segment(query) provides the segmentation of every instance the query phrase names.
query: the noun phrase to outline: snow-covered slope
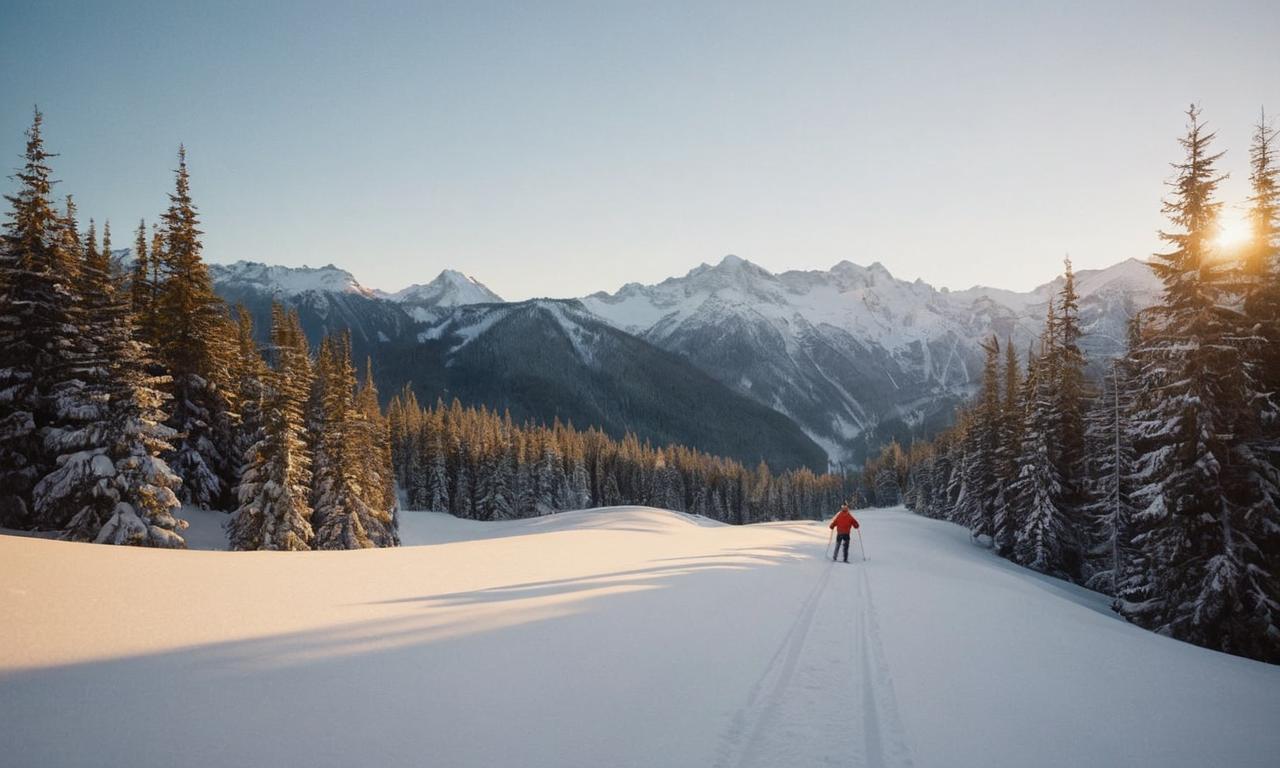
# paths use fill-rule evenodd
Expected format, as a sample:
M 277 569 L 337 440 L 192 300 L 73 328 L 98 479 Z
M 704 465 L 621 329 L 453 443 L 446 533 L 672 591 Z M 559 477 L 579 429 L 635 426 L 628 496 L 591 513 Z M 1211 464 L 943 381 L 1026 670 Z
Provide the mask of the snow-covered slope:
M 210 264 L 209 269 L 215 285 L 225 286 L 237 291 L 254 290 L 273 295 L 292 296 L 312 291 L 359 295 L 369 297 L 374 296 L 376 292 L 361 285 L 350 273 L 331 264 L 318 268 L 304 267 L 289 267 L 246 261 L 238 261 L 231 264 Z
M 217 288 L 238 292 L 252 291 L 276 296 L 291 297 L 310 292 L 349 294 L 385 299 L 417 308 L 450 308 L 469 304 L 501 302 L 502 299 L 477 280 L 454 270 L 445 270 L 429 283 L 413 285 L 394 293 L 364 287 L 350 273 L 331 264 L 319 268 L 278 266 L 246 261 L 238 261 L 231 264 L 209 264 L 210 273 Z M 122 260 L 127 262 L 129 255 L 125 250 Z
M 684 276 L 650 286 L 629 284 L 614 294 L 597 293 L 582 300 L 587 308 L 611 323 L 683 355 L 720 381 L 792 417 L 836 459 L 855 459 L 896 431 L 911 429 L 947 415 L 955 401 L 973 390 L 980 363 L 979 341 L 994 334 L 1025 350 L 1042 326 L 1047 300 L 1061 285 L 1060 279 L 1024 294 L 981 287 L 959 292 L 940 291 L 921 281 L 898 281 L 878 262 L 866 268 L 844 261 L 827 271 L 792 271 L 776 274 L 731 255 L 715 266 L 703 265 Z M 1087 351 L 1100 357 L 1117 352 L 1128 315 L 1155 300 L 1160 286 L 1145 264 L 1131 260 L 1111 268 L 1077 273 Z
M 503 302 L 502 298 L 473 277 L 454 270 L 444 270 L 431 282 L 424 284 L 415 284 L 394 293 L 381 295 L 394 301 L 422 307 L 453 307 L 465 305 Z
M 0 536 L 0 623 L 0 732 L 6 765 L 251 766 L 687 766 L 1072 766 L 1272 766 L 1280 748 L 1280 668 L 1220 654 L 1146 632 L 1114 618 L 1100 596 L 1019 569 L 972 545 L 961 528 L 892 510 L 862 514 L 868 563 L 834 564 L 824 558 L 827 529 L 811 522 L 728 527 L 653 509 L 618 508 L 504 523 L 473 523 L 428 513 L 405 513 L 404 549 L 292 554 L 156 551 Z

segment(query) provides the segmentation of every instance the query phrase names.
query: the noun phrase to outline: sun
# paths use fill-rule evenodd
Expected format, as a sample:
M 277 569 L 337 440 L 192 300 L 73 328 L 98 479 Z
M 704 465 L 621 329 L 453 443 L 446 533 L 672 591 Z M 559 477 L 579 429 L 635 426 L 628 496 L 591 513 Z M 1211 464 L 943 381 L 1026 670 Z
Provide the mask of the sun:
M 1242 212 L 1224 211 L 1217 222 L 1217 232 L 1213 239 L 1213 244 L 1219 251 L 1228 252 L 1237 251 L 1249 242 L 1252 236 L 1251 227 L 1249 222 Z

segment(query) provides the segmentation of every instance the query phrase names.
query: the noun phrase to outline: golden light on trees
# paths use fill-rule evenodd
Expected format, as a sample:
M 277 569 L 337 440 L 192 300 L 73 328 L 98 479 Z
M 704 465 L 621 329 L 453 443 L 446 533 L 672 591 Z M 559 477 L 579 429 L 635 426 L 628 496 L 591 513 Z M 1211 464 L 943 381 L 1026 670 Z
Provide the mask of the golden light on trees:
M 1252 226 L 1244 211 L 1239 211 L 1223 208 L 1217 224 L 1217 231 L 1213 239 L 1213 246 L 1223 255 L 1235 255 L 1252 240 Z

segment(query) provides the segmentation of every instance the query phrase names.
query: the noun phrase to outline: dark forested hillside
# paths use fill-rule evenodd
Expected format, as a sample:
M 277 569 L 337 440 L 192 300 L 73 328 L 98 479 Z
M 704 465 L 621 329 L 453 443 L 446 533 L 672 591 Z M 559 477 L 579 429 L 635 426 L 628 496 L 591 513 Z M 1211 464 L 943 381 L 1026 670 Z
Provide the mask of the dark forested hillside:
M 597 427 L 619 439 L 628 431 L 656 444 L 677 443 L 752 464 L 762 459 L 778 470 L 807 467 L 823 472 L 827 466 L 825 453 L 787 417 L 725 387 L 684 359 L 594 318 L 575 301 L 533 301 L 515 304 L 487 304 L 441 309 L 435 322 L 419 323 L 397 303 L 360 294 L 308 291 L 292 296 L 273 295 L 241 285 L 218 282 L 218 289 L 228 302 L 244 304 L 254 316 L 256 328 L 268 327 L 272 299 L 283 299 L 298 311 L 302 326 L 314 344 L 321 336 L 350 328 L 355 359 L 371 358 L 381 393 L 396 392 L 409 383 L 421 402 L 458 398 L 465 404 L 509 411 L 514 419 L 550 423 L 557 418 L 581 427 Z

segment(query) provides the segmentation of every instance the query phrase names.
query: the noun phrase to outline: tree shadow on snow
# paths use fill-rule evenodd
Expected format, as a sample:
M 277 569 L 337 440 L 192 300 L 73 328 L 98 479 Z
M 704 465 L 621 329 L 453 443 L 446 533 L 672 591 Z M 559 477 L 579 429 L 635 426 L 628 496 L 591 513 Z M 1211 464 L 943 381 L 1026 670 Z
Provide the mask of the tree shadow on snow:
M 637 710 L 683 695 L 679 689 L 650 690 L 676 664 L 717 664 L 679 649 L 706 644 L 724 648 L 752 628 L 751 600 L 777 579 L 773 566 L 814 555 L 803 547 L 775 546 L 737 554 L 676 559 L 622 572 L 512 584 L 483 589 L 332 606 L 334 615 L 348 620 L 318 628 L 0 674 L 0 733 L 7 767 L 83 764 L 145 766 L 200 765 L 492 765 L 598 765 L 618 762 L 615 746 L 596 737 Z M 560 732 L 564 712 L 575 712 L 589 739 L 550 737 L 528 741 L 519 734 Z M 641 725 L 615 739 L 641 752 L 666 737 Z

